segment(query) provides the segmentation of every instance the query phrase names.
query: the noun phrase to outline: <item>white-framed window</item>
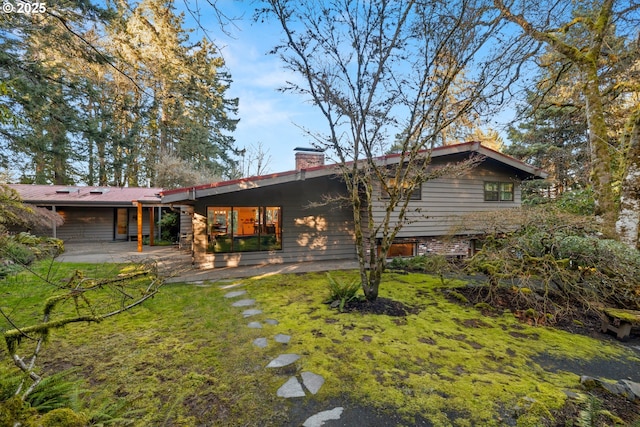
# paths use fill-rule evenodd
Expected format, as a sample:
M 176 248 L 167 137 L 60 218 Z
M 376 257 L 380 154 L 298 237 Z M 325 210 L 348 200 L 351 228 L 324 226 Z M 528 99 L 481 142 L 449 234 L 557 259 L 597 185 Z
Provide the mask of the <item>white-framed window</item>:
M 514 186 L 513 182 L 484 182 L 484 201 L 490 201 L 505 202 L 514 201 Z

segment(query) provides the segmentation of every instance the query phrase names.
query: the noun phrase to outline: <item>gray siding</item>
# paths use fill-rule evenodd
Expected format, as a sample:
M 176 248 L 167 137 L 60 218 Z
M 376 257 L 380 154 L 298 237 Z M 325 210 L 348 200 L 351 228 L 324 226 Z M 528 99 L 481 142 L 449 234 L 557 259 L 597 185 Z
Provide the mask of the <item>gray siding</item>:
M 473 232 L 471 225 L 462 223 L 461 216 L 472 212 L 508 209 L 520 206 L 521 195 L 519 181 L 507 172 L 503 170 L 495 169 L 491 170 L 481 165 L 463 176 L 452 178 L 443 177 L 428 182 L 422 185 L 421 200 L 412 200 L 407 211 L 407 220 L 397 237 L 438 236 L 444 236 L 452 232 L 452 228 L 456 226 L 456 234 L 464 234 Z M 492 202 L 484 201 L 484 184 L 487 181 L 514 182 L 514 202 Z M 376 222 L 382 221 L 385 211 L 385 199 L 374 204 L 374 217 Z
M 56 211 L 64 217 L 64 224 L 57 228 L 57 238 L 67 241 L 109 241 L 113 240 L 114 226 L 114 208 L 88 208 L 66 207 L 58 207 Z
M 128 234 L 128 240 L 137 240 L 137 208 L 129 208 Z M 148 207 L 143 207 L 142 211 L 143 213 L 143 217 L 142 236 L 149 236 L 149 230 L 150 232 L 149 223 L 150 215 Z M 154 215 L 157 222 L 157 207 Z M 157 234 L 157 225 L 155 228 Z
M 190 235 L 193 231 L 192 221 L 193 215 L 193 208 L 190 206 L 176 206 L 180 211 L 179 218 L 180 234 L 186 234 Z
M 352 215 L 350 209 L 340 209 L 333 204 L 310 207 L 310 203 L 323 201 L 323 196 L 328 195 L 344 194 L 343 185 L 337 180 L 327 177 L 304 181 L 297 181 L 265 188 L 226 194 L 199 199 L 195 205 L 194 226 L 194 246 L 196 263 L 204 268 L 271 263 L 282 263 L 308 261 L 356 259 L 353 231 Z M 282 249 L 268 252 L 241 252 L 225 254 L 206 254 L 206 206 L 278 206 L 282 208 Z
M 56 229 L 56 234 L 57 238 L 67 241 L 113 241 L 115 229 L 115 214 L 116 208 L 108 207 L 99 208 L 83 207 L 63 207 L 57 206 L 56 211 L 64 217 L 64 224 Z M 137 208 L 128 208 L 128 239 L 133 240 L 137 238 Z M 149 215 L 148 208 L 143 208 L 143 235 L 148 236 L 149 232 Z M 50 228 L 44 234 L 52 236 L 53 232 Z

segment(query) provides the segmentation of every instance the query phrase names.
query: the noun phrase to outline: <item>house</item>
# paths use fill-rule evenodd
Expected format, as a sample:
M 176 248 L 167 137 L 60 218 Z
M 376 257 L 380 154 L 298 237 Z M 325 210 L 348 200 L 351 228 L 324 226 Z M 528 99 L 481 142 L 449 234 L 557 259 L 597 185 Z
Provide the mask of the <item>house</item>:
M 324 154 L 315 150 L 296 149 L 296 169 L 291 171 L 166 191 L 161 192 L 162 203 L 191 205 L 193 212 L 193 247 L 195 263 L 202 268 L 210 268 L 310 261 L 356 259 L 351 207 L 332 203 L 325 203 L 327 199 L 336 200 L 346 192 L 337 165 L 324 165 Z M 430 167 L 435 167 L 477 155 L 485 157 L 480 165 L 457 177 L 441 177 L 427 182 L 412 196 L 411 205 L 426 214 L 404 226 L 391 250 L 390 256 L 411 255 L 428 251 L 465 256 L 472 248 L 472 236 L 463 231 L 454 239 L 444 239 L 453 224 L 452 220 L 463 214 L 476 211 L 512 208 L 521 205 L 520 181 L 547 177 L 543 171 L 503 154 L 486 148 L 476 141 L 433 149 Z M 398 165 L 400 155 L 389 155 L 376 160 L 389 165 Z M 384 211 L 384 197 L 380 196 L 373 214 L 380 217 Z
M 68 242 L 136 240 L 138 235 L 149 236 L 154 229 L 153 222 L 161 215 L 160 188 L 114 187 L 43 185 L 9 184 L 20 196 L 25 203 L 49 209 L 63 217 L 64 223 L 60 226 L 53 225 L 49 228 L 36 231 L 40 234 L 56 237 Z M 138 229 L 138 217 L 142 218 Z

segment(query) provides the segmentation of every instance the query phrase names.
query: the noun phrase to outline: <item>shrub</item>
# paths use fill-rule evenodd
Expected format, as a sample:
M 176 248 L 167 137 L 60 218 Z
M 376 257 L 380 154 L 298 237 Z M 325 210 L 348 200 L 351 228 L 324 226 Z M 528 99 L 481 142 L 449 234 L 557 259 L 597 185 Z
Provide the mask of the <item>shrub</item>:
M 14 396 L 4 400 L 0 400 L 0 426 L 10 426 L 23 424 L 29 421 L 36 413 L 36 411 L 29 407 L 30 406 L 18 397 Z
M 158 222 L 158 226 L 161 227 L 161 240 L 166 241 L 176 241 L 178 237 L 179 227 L 179 215 L 174 212 L 164 212 L 161 218 Z
M 333 278 L 332 274 L 328 273 L 327 274 L 330 295 L 325 302 L 328 303 L 339 301 L 339 309 L 343 310 L 345 304 L 359 298 L 357 294 L 361 286 L 359 280 L 355 279 L 349 282 L 344 282 L 338 279 Z
M 83 427 L 87 426 L 89 420 L 87 418 L 84 414 L 79 414 L 68 408 L 60 408 L 51 411 L 42 416 L 37 425 L 44 427 Z
M 36 258 L 36 256 L 31 249 L 27 246 L 23 244 L 18 242 L 11 238 L 6 238 L 3 243 L 3 246 L 0 250 L 0 257 L 7 259 L 17 264 L 24 265 L 28 265 L 32 263 Z
M 409 259 L 400 257 L 396 257 L 391 260 L 387 265 L 388 268 L 393 269 L 407 269 L 409 265 Z
M 74 401 L 77 397 L 78 381 L 71 378 L 74 370 L 69 370 L 54 374 L 43 379 L 34 390 L 26 399 L 29 404 L 40 413 L 46 413 L 53 410 L 71 406 Z
M 481 250 L 468 263 L 469 269 L 487 274 L 492 285 L 519 282 L 520 286 L 536 290 L 545 297 L 536 305 L 539 311 L 546 313 L 548 308 L 553 306 L 546 297 L 556 294 L 578 306 L 591 306 L 594 302 L 614 307 L 636 309 L 640 308 L 640 252 L 619 242 L 600 238 L 592 227 L 596 221 L 557 212 L 547 206 L 540 209 L 525 209 L 508 218 L 503 214 L 504 227 L 501 231 L 488 235 Z M 534 302 L 539 295 L 527 296 L 520 292 L 518 297 Z

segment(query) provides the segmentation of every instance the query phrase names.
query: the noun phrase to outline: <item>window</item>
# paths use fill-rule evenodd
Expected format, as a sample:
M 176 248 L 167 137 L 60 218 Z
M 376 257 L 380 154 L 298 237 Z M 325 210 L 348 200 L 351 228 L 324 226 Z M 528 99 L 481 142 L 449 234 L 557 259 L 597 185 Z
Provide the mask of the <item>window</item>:
M 281 207 L 265 207 L 207 207 L 207 216 L 208 252 L 220 253 L 280 250 L 282 246 Z
M 395 178 L 387 178 L 387 188 L 398 188 L 399 186 L 403 187 L 400 189 L 405 191 L 402 193 L 406 193 L 408 186 L 409 188 L 409 183 L 403 182 L 398 185 Z M 409 196 L 409 200 L 421 200 L 421 184 L 418 184 L 417 186 Z M 382 188 L 382 197 L 385 199 L 389 199 L 389 193 Z M 407 194 L 402 194 L 400 199 L 405 199 Z
M 510 182 L 484 182 L 484 201 L 514 201 L 514 184 Z

